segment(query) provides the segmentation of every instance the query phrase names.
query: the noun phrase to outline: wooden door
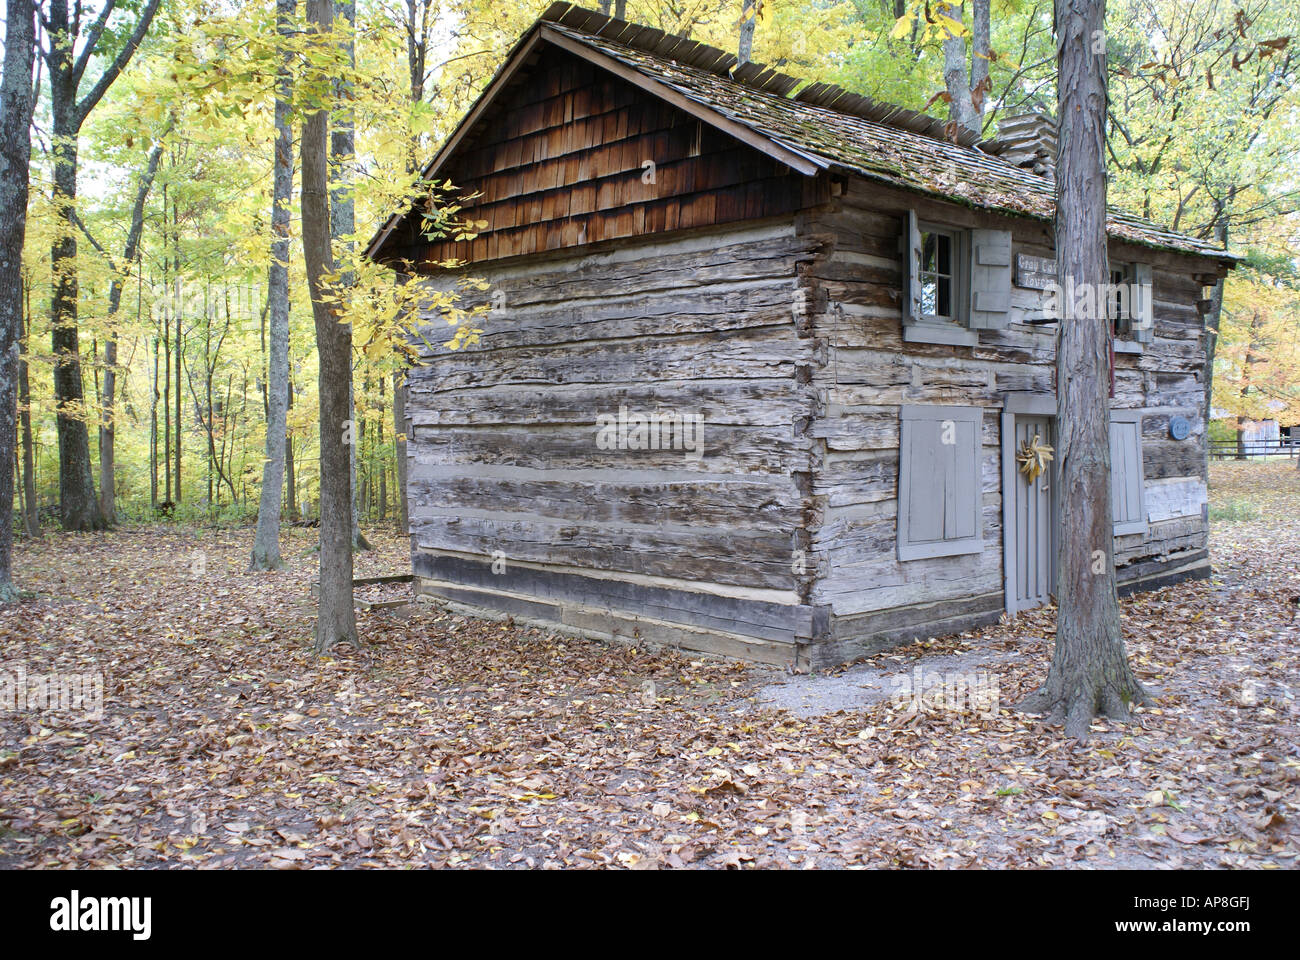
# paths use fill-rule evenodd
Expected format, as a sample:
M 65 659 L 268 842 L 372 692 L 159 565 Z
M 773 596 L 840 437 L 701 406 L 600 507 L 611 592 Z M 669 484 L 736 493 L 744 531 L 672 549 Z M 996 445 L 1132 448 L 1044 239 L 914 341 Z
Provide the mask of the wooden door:
M 1057 513 L 1055 507 L 1055 460 L 1047 470 L 1031 482 L 1016 464 L 1013 471 L 1014 509 L 1010 514 L 1014 529 L 1010 533 L 1015 552 L 1013 612 L 1040 606 L 1049 602 L 1056 588 Z M 1016 415 L 1014 449 L 1017 453 L 1037 436 L 1041 442 L 1055 445 L 1053 418 L 1045 416 Z

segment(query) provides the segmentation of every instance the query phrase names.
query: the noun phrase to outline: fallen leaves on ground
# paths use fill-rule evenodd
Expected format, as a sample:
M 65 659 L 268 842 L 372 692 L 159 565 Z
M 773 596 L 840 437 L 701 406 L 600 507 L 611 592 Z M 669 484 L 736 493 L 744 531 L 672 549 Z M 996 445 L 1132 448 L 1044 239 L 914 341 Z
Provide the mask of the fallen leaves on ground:
M 755 666 L 572 638 L 506 622 L 469 619 L 425 603 L 358 612 L 366 647 L 319 659 L 310 653 L 314 531 L 287 531 L 284 572 L 246 574 L 251 532 L 134 527 L 93 535 L 53 535 L 18 546 L 16 569 L 34 598 L 0 609 L 0 663 L 11 672 L 101 675 L 105 686 L 103 715 L 33 711 L 0 713 L 0 866 L 86 867 L 249 866 L 301 869 L 341 866 L 880 867 L 1295 867 L 1300 806 L 1296 689 L 1300 475 L 1288 464 L 1214 464 L 1211 496 L 1248 498 L 1260 506 L 1258 519 L 1214 524 L 1215 577 L 1124 600 L 1124 630 L 1136 671 L 1161 698 L 1127 725 L 1098 722 L 1083 748 L 1011 708 L 1046 672 L 1055 615 L 1050 608 L 958 637 L 910 645 L 875 658 L 903 675 L 927 657 L 977 649 L 1015 657 L 997 661 L 1000 712 L 907 711 L 895 701 L 804 719 L 758 706 L 752 693 L 774 673 Z M 409 572 L 404 540 L 378 536 L 379 550 L 358 556 L 357 577 Z

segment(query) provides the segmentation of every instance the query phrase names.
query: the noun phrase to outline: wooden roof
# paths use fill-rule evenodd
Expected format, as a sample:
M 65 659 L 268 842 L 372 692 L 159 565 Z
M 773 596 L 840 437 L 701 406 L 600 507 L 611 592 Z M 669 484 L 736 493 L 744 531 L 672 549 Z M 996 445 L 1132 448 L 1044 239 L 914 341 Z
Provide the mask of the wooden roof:
M 823 170 L 853 174 L 982 209 L 1046 220 L 1055 218 L 1055 183 L 994 154 L 1002 145 L 983 142 L 967 133 L 949 141 L 946 124 L 925 114 L 877 102 L 830 84 L 808 83 L 752 62 L 736 68 L 736 58 L 722 50 L 565 3 L 554 3 L 519 41 L 470 111 L 422 172 L 432 179 L 524 63 L 545 43 L 564 49 L 666 101 L 804 175 L 812 176 Z M 1113 208 L 1107 219 L 1111 237 L 1152 247 L 1232 261 L 1240 258 L 1202 240 L 1184 236 Z M 367 246 L 366 255 L 375 256 L 407 212 L 392 215 Z

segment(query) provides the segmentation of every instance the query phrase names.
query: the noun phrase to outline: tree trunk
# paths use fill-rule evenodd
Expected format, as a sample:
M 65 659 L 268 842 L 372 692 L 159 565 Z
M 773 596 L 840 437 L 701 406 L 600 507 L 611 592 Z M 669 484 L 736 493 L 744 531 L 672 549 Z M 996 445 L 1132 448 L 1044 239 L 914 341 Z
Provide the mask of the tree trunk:
M 967 66 L 966 41 L 964 36 L 953 34 L 945 29 L 943 46 L 944 60 L 944 80 L 949 99 L 949 109 L 950 121 L 962 130 L 979 132 L 979 118 L 973 107 L 970 74 Z M 938 12 L 957 22 L 962 22 L 962 5 L 958 3 L 941 3 L 937 7 Z
M 991 18 L 990 13 L 991 0 L 973 0 L 972 15 L 972 33 L 970 79 L 970 86 L 972 101 L 972 116 L 971 131 L 977 135 L 983 135 L 983 118 L 986 111 L 987 96 L 991 88 L 989 79 Z
M 336 112 L 337 120 L 330 133 L 330 156 L 334 179 L 330 197 L 331 237 L 340 254 L 339 292 L 346 296 L 356 280 L 350 264 L 354 245 L 355 209 L 352 172 L 355 152 L 354 112 L 349 106 Z M 348 379 L 349 420 L 354 426 L 349 432 L 349 463 L 351 496 L 352 548 L 356 551 L 373 549 L 360 531 L 357 497 L 357 474 L 355 406 L 352 401 L 351 370 Z M 346 32 L 342 45 L 350 71 L 355 65 L 355 0 L 336 0 L 335 10 Z M 350 80 L 344 78 L 336 81 L 336 93 L 340 103 L 350 103 Z
M 382 524 L 387 518 L 388 499 L 387 466 L 381 453 L 378 459 L 378 508 L 377 521 Z M 383 428 L 384 420 L 382 414 L 386 389 L 385 379 L 381 374 L 378 378 L 378 383 L 380 395 L 380 415 L 377 419 L 376 426 L 378 431 L 377 444 L 378 449 L 382 451 L 384 441 L 383 434 Z M 374 465 L 374 457 L 372 457 L 372 468 Z
M 41 535 L 39 512 L 36 491 L 34 450 L 32 428 L 30 386 L 26 343 L 30 333 L 29 320 L 20 332 L 19 349 L 19 399 L 22 446 L 24 504 L 23 530 L 28 538 L 35 538 Z M 24 292 L 27 308 L 24 315 L 30 319 L 30 286 Z
M 288 356 L 289 342 L 289 286 L 288 273 L 290 210 L 292 196 L 293 172 L 291 111 L 292 79 L 287 63 L 279 73 L 275 114 L 276 136 L 275 140 L 271 261 L 268 271 L 269 355 L 267 378 L 267 426 L 264 463 L 256 532 L 249 569 L 279 569 L 283 564 L 279 549 L 282 495 L 286 453 L 286 427 L 289 384 Z M 284 37 L 292 32 L 297 0 L 277 0 L 277 28 Z
M 105 356 L 100 435 L 100 510 L 106 524 L 113 523 L 115 515 L 115 416 L 117 361 L 117 336 L 112 326 L 119 310 L 126 278 L 124 271 L 137 260 L 143 232 L 145 205 L 159 166 L 163 151 L 162 143 L 157 143 L 149 154 L 146 169 L 142 175 L 132 209 L 131 220 L 121 262 L 116 268 L 110 288 L 107 316 L 109 331 L 105 343 Z
M 1126 720 L 1130 704 L 1145 702 L 1148 697 L 1129 667 L 1120 628 L 1113 559 L 1114 546 L 1109 445 L 1109 327 L 1104 308 L 1105 298 L 1093 296 L 1094 315 L 1059 320 L 1057 343 L 1058 448 L 1061 525 L 1058 590 L 1058 621 L 1052 662 L 1044 685 L 1020 706 L 1027 711 L 1048 714 L 1049 722 L 1064 722 L 1066 735 L 1083 741 L 1095 715 Z M 1057 283 L 1062 288 L 1102 290 L 1109 277 L 1105 225 L 1104 128 L 1107 104 L 1105 54 L 1094 52 L 1094 38 L 1102 34 L 1105 0 L 1063 0 L 1057 4 L 1058 92 L 1061 143 L 1057 174 Z
M 1213 392 L 1214 368 L 1219 328 L 1223 307 L 1225 278 L 1220 278 L 1213 287 L 1210 300 L 1210 309 L 1205 318 L 1206 365 L 1205 370 L 1205 414 L 1207 432 L 1213 406 Z M 1226 251 L 1229 235 L 1229 227 L 1226 209 L 1226 202 L 1220 202 L 1218 207 L 1213 233 L 1214 238 Z M 1208 478 L 1208 466 L 1210 446 L 1207 442 L 1206 449 L 1206 474 Z M 1237 188 L 1233 187 L 1229 192 L 1229 202 L 1235 194 Z M 1300 458 L 1297 458 L 1297 468 L 1300 469 Z
M 12 579 L 13 504 L 16 451 L 18 356 L 23 324 L 23 254 L 28 196 L 35 18 L 32 0 L 7 0 L 5 50 L 0 89 L 0 207 L 6 214 L 0 220 L 0 604 L 19 598 Z
M 756 0 L 742 0 L 742 10 L 738 48 L 738 66 L 748 63 L 752 57 L 752 48 L 755 29 L 756 9 Z
M 1238 395 L 1244 404 L 1248 400 L 1253 383 L 1252 367 L 1266 361 L 1265 346 L 1260 340 L 1263 327 L 1263 321 L 1259 311 L 1254 310 L 1248 332 L 1244 361 L 1242 365 L 1242 380 Z M 1237 460 L 1248 460 L 1247 440 L 1245 436 L 1248 419 L 1238 415 L 1236 432 L 1237 444 Z
M 163 376 L 162 406 L 163 410 L 163 438 L 162 449 L 164 469 L 164 511 L 170 511 L 175 502 L 172 493 L 171 412 L 172 408 L 171 395 L 172 367 L 171 334 L 171 316 L 174 309 L 170 271 L 170 260 L 166 255 L 167 234 L 166 229 L 168 204 L 167 200 L 168 184 L 163 182 L 163 218 L 164 230 L 163 241 L 164 255 L 162 259 L 163 272 L 164 300 L 160 316 L 160 329 L 162 346 Z M 172 167 L 173 173 L 175 168 L 173 159 Z
M 99 436 L 100 510 L 106 525 L 115 522 L 115 437 L 114 412 L 116 380 L 117 346 L 116 336 L 111 331 L 105 343 L 104 378 Z
M 60 517 L 64 530 L 90 531 L 106 526 L 94 490 L 79 349 L 78 313 L 77 250 L 74 220 L 77 172 L 77 132 L 72 123 L 70 94 L 55 94 L 52 98 L 54 154 L 54 200 L 58 232 L 50 250 L 53 274 L 51 306 L 54 397 L 56 405 L 59 460 Z M 62 89 L 67 82 L 51 75 L 51 88 Z
M 319 599 L 315 649 L 322 654 L 340 642 L 358 643 L 353 599 L 351 525 L 351 490 L 348 447 L 344 440 L 345 421 L 350 419 L 349 388 L 351 371 L 352 327 L 339 322 L 325 278 L 335 271 L 330 245 L 331 235 L 327 153 L 327 111 L 322 104 L 305 120 L 301 140 L 302 191 L 301 195 L 304 260 L 311 298 L 319 360 L 320 465 L 320 544 Z M 330 31 L 334 12 L 333 0 L 307 0 L 307 15 L 311 31 Z
M 73 17 L 67 0 L 48 0 L 47 31 L 59 41 L 50 43 L 45 54 L 49 77 L 52 148 L 54 155 L 53 199 L 58 231 L 51 248 L 52 282 L 51 310 L 54 383 L 60 458 L 60 513 L 65 530 L 101 529 L 105 524 L 94 490 L 79 353 L 77 307 L 77 245 L 74 233 L 79 131 L 86 118 L 132 58 L 153 19 L 161 0 L 148 0 L 133 29 L 89 91 L 80 96 L 81 82 L 102 38 L 112 7 L 106 5 L 79 45 L 83 11 L 78 3 Z
M 285 451 L 285 489 L 286 507 L 288 515 L 291 520 L 299 519 L 296 491 L 296 478 L 293 437 L 286 432 Z M 294 389 L 293 380 L 290 374 L 287 395 L 287 409 L 292 410 L 293 405 Z
M 397 534 L 404 537 L 408 535 L 409 520 L 407 495 L 406 430 L 405 419 L 406 373 L 403 368 L 393 373 L 393 419 L 398 508 Z M 423 81 L 428 39 L 428 15 L 426 6 L 419 43 L 408 43 L 408 63 L 411 82 L 410 99 L 412 108 L 424 99 Z M 408 149 L 407 170 L 408 174 L 416 174 L 420 168 L 418 161 L 419 138 L 412 133 Z M 396 283 L 403 284 L 412 279 L 400 272 L 395 278 Z M 608 14 L 610 0 L 606 0 L 601 11 Z M 414 0 L 411 0 L 411 17 L 414 24 Z M 623 17 L 621 3 L 616 16 Z
M 404 371 L 400 370 L 394 373 L 393 412 L 399 509 L 398 514 L 397 533 L 405 538 L 409 532 L 409 518 L 407 492 L 407 453 L 405 413 L 406 391 L 406 379 Z
M 173 451 L 175 460 L 174 464 L 175 484 L 174 498 L 177 505 L 182 502 L 182 397 L 183 333 L 182 325 L 184 312 L 183 286 L 179 273 L 180 262 L 179 253 L 179 225 L 176 213 L 176 201 L 173 201 L 174 209 L 174 267 L 176 275 L 176 291 L 174 344 L 175 350 L 174 433 Z
M 153 343 L 153 360 L 150 409 L 150 502 L 151 512 L 156 512 L 158 507 L 158 412 L 159 394 L 158 385 L 159 363 L 159 349 L 158 338 L 156 334 L 152 337 Z

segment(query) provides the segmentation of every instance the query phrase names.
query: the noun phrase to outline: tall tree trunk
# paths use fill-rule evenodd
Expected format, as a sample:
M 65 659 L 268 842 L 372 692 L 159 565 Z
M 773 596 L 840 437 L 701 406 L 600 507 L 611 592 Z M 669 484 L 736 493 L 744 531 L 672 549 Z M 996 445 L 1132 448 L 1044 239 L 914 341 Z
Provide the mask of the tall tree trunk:
M 283 565 L 278 544 L 280 529 L 286 446 L 286 428 L 289 385 L 288 353 L 289 345 L 289 289 L 288 274 L 290 207 L 292 196 L 293 172 L 291 111 L 292 80 L 287 61 L 279 73 L 275 111 L 276 133 L 273 188 L 271 264 L 268 269 L 269 356 L 267 377 L 268 411 L 265 453 L 257 526 L 249 569 L 278 569 Z M 277 30 L 286 37 L 292 32 L 297 0 L 277 0 Z
M 0 209 L 5 214 L 0 220 L 0 603 L 15 600 L 19 595 L 12 578 L 13 505 L 16 450 L 18 356 L 23 324 L 23 254 L 28 196 L 35 20 L 32 0 L 7 0 L 5 50 L 0 86 Z
M 394 375 L 393 412 L 399 509 L 397 531 L 399 535 L 405 537 L 409 532 L 409 518 L 407 492 L 407 448 L 405 407 L 406 397 L 406 378 L 404 370 L 399 370 Z
M 24 328 L 20 331 L 19 350 L 19 399 L 22 446 L 24 506 L 23 528 L 26 536 L 33 539 L 40 536 L 39 506 L 36 493 L 35 464 L 32 428 L 30 385 L 27 357 L 27 342 L 30 335 L 30 283 L 24 283 L 24 299 L 26 304 Z
M 1211 291 L 1210 308 L 1205 318 L 1206 363 L 1205 368 L 1205 417 L 1207 432 L 1213 406 L 1214 367 L 1220 323 L 1223 308 L 1225 279 L 1220 277 Z M 1228 199 L 1217 203 L 1216 216 L 1213 229 L 1213 238 L 1226 250 L 1229 237 L 1229 225 L 1227 213 L 1227 206 L 1235 196 L 1237 188 L 1233 186 L 1229 190 Z M 1206 443 L 1205 475 L 1208 479 L 1208 465 L 1210 454 L 1210 445 Z M 1300 470 L 1300 457 L 1296 467 Z
M 1265 346 L 1259 339 L 1262 333 L 1263 321 L 1259 311 L 1254 310 L 1248 332 L 1245 354 L 1242 369 L 1241 386 L 1237 394 L 1244 403 L 1250 395 L 1250 390 L 1254 385 L 1252 367 L 1266 361 Z M 1247 442 L 1245 435 L 1248 418 L 1239 415 L 1236 419 L 1237 460 L 1248 460 Z
M 287 513 L 291 521 L 299 518 L 296 490 L 296 478 L 293 437 L 286 432 L 285 451 L 285 493 Z M 294 385 L 291 374 L 288 381 L 287 399 L 287 410 L 293 410 Z
M 138 186 L 132 209 L 130 225 L 120 264 L 114 266 L 114 276 L 110 286 L 107 318 L 109 329 L 106 339 L 100 435 L 100 510 L 106 524 L 115 520 L 115 415 L 117 364 L 117 336 L 113 325 L 119 310 L 126 280 L 125 270 L 137 260 L 143 232 L 145 207 L 163 152 L 161 141 L 152 148 Z
M 400 369 L 393 374 L 393 418 L 398 506 L 397 531 L 400 536 L 407 537 L 409 522 L 407 491 L 406 433 L 405 414 L 406 388 L 406 370 Z M 419 0 L 425 5 L 420 30 L 415 29 L 415 0 L 408 0 L 408 13 L 411 24 L 408 46 L 408 64 L 411 82 L 410 99 L 412 108 L 423 101 L 425 67 L 430 30 L 428 11 L 430 0 Z M 416 175 L 420 169 L 419 158 L 420 147 L 419 137 L 412 132 L 408 145 L 407 174 Z M 399 272 L 394 279 L 397 284 L 404 284 L 413 279 Z M 621 0 L 615 16 L 623 18 L 623 6 Z M 608 14 L 610 3 L 606 0 L 601 11 Z
M 301 195 L 304 260 L 311 298 L 319 361 L 320 467 L 320 552 L 319 599 L 315 649 L 321 654 L 340 642 L 357 643 L 352 577 L 351 483 L 348 446 L 344 441 L 345 422 L 350 419 L 349 386 L 351 374 L 352 332 L 349 324 L 340 323 L 325 278 L 334 273 L 331 239 L 327 146 L 327 109 L 311 111 L 304 124 L 301 140 L 302 191 Z M 333 0 L 307 0 L 307 16 L 311 31 L 330 31 L 334 14 Z
M 52 284 L 51 312 L 55 394 L 60 460 L 60 513 L 65 530 L 101 529 L 105 524 L 94 489 L 79 353 L 77 307 L 77 245 L 74 232 L 79 132 L 83 122 L 133 57 L 158 8 L 160 0 L 148 0 L 133 29 L 91 88 L 82 97 L 80 90 L 85 71 L 96 54 L 115 4 L 104 4 L 99 15 L 82 35 L 82 8 L 78 2 L 74 17 L 67 0 L 49 0 L 47 22 L 51 40 L 45 53 L 49 76 L 51 129 L 54 158 L 53 196 L 58 232 L 51 248 Z
M 356 422 L 356 442 L 353 455 L 354 513 L 369 517 L 368 508 L 369 501 L 368 454 L 369 447 L 366 442 L 366 418 L 364 414 L 366 405 L 363 393 L 361 413 Z M 354 416 L 357 411 L 354 396 Z M 363 391 L 367 385 L 363 380 Z
M 176 288 L 174 344 L 175 348 L 174 434 L 173 442 L 175 485 L 174 497 L 176 505 L 182 503 L 182 414 L 183 392 L 182 366 L 183 358 L 183 335 L 184 295 L 183 282 L 180 276 L 179 229 L 178 204 L 173 200 L 174 254 L 173 264 Z
M 76 130 L 72 120 L 69 95 L 52 97 L 54 154 L 54 201 L 58 231 L 51 247 L 52 279 L 51 311 L 55 401 L 59 454 L 60 517 L 64 530 L 101 530 L 105 525 L 94 490 L 79 346 L 78 315 L 77 246 L 74 225 L 77 167 Z M 67 79 L 50 75 L 51 87 L 64 88 Z
M 989 79 L 991 18 L 990 13 L 991 0 L 973 0 L 972 11 L 972 33 L 970 79 L 972 105 L 971 132 L 981 136 L 983 131 L 983 117 L 986 111 L 987 96 L 991 86 Z
M 378 459 L 378 508 L 377 521 L 382 524 L 387 518 L 388 499 L 387 466 L 381 453 Z M 378 431 L 377 444 L 378 449 L 382 451 L 384 440 L 383 436 L 384 428 L 383 409 L 386 390 L 385 378 L 381 375 L 378 379 L 378 383 L 380 395 L 380 415 L 375 423 Z M 375 458 L 372 456 L 372 467 Z
M 955 34 L 945 28 L 943 45 L 945 86 L 949 99 L 949 120 L 961 130 L 979 132 L 979 119 L 973 107 L 970 74 L 967 65 L 966 43 L 965 36 Z M 960 24 L 963 16 L 962 4 L 939 2 L 937 12 Z
M 341 254 L 339 289 L 345 296 L 356 281 L 350 263 L 354 247 L 355 211 L 352 170 L 355 158 L 354 112 L 349 106 L 335 112 L 337 119 L 330 133 L 330 157 L 334 180 L 330 196 L 330 214 L 331 236 L 335 247 Z M 357 470 L 355 408 L 352 396 L 352 379 L 350 370 L 348 380 L 350 420 L 354 427 L 349 433 L 349 463 L 351 496 L 352 546 L 354 550 L 370 550 L 371 546 L 360 531 L 357 497 Z M 349 70 L 355 68 L 355 0 L 336 0 L 335 10 L 345 33 L 342 44 Z M 346 77 L 336 81 L 336 92 L 340 103 L 350 103 L 350 80 Z
M 163 287 L 166 292 L 160 318 L 162 357 L 164 366 L 162 399 L 163 415 L 163 438 L 162 449 L 164 469 L 164 509 L 170 511 L 175 502 L 172 492 L 171 409 L 172 360 L 171 341 L 171 318 L 174 306 L 170 265 L 171 261 L 166 253 L 169 236 L 166 231 L 168 203 L 168 184 L 164 181 L 163 188 Z M 173 156 L 171 166 L 174 172 L 175 166 Z
M 150 410 L 150 502 L 151 512 L 156 512 L 158 507 L 158 414 L 159 392 L 158 385 L 159 363 L 159 346 L 157 334 L 152 337 L 153 347 Z
M 1023 710 L 1049 714 L 1049 722 L 1064 722 L 1066 736 L 1084 741 L 1094 716 L 1127 719 L 1130 705 L 1148 699 L 1128 664 L 1120 627 L 1113 558 L 1114 545 L 1109 446 L 1109 326 L 1102 297 L 1093 296 L 1094 315 L 1059 321 L 1057 343 L 1057 409 L 1061 530 L 1058 589 L 1058 621 L 1052 662 L 1044 685 L 1021 705 Z M 1108 280 L 1104 143 L 1107 100 L 1105 52 L 1094 52 L 1094 40 L 1104 28 L 1105 0 L 1058 0 L 1056 11 L 1058 62 L 1058 109 L 1061 143 L 1056 175 L 1057 209 L 1056 220 L 1057 284 L 1064 289 L 1101 291 Z
M 742 0 L 742 9 L 737 57 L 739 66 L 750 62 L 752 55 L 752 50 L 755 28 L 756 8 L 758 0 Z
M 99 432 L 100 510 L 106 524 L 115 523 L 115 433 L 114 412 L 116 381 L 117 347 L 116 335 L 110 332 L 105 344 L 103 393 L 101 407 L 101 421 Z

